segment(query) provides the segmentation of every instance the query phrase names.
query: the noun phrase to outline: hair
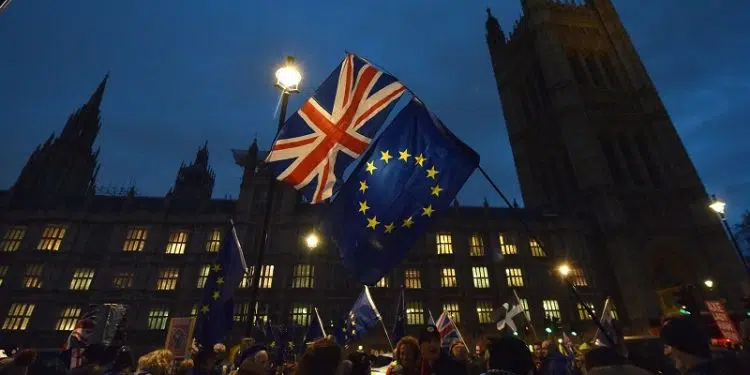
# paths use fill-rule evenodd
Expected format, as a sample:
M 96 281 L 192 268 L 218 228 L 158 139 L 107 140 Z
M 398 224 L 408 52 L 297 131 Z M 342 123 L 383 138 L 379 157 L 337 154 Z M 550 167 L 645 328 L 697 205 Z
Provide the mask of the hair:
M 617 353 L 617 351 L 611 348 L 605 347 L 597 347 L 587 352 L 584 356 L 584 360 L 586 369 L 589 370 L 593 368 L 605 366 L 620 366 L 626 364 L 625 359 Z
M 342 358 L 342 353 L 338 344 L 332 338 L 322 338 L 313 342 L 306 350 L 296 369 L 295 375 L 335 375 Z
M 176 375 L 187 375 L 194 366 L 194 361 L 191 359 L 183 359 L 185 360 L 181 361 L 175 372 Z
M 144 355 L 138 359 L 138 370 L 146 370 L 150 372 L 154 375 L 165 375 L 174 361 L 174 356 L 171 351 L 164 349 L 158 349 Z
M 394 350 L 394 354 L 397 355 L 401 347 L 405 345 L 412 346 L 417 352 L 418 354 L 419 350 L 419 346 L 420 348 L 419 342 L 417 338 L 412 336 L 406 336 L 400 339 Z

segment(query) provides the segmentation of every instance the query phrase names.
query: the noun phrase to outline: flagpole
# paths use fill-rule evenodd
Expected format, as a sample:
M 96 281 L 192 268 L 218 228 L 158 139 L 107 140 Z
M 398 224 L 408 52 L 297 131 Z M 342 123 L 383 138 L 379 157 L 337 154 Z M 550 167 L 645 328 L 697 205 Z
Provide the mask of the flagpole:
M 389 344 L 389 346 L 391 349 L 392 352 L 394 349 L 393 345 L 389 336 L 388 331 L 383 321 L 382 317 L 379 316 L 379 320 L 384 331 L 384 332 Z
M 516 299 L 516 303 L 521 306 L 524 310 L 524 317 L 525 319 L 532 331 L 533 336 L 535 341 L 539 341 L 535 328 L 533 324 L 530 316 L 530 312 L 526 310 L 526 309 L 521 303 L 521 301 L 515 289 L 512 289 L 513 294 Z
M 323 336 L 323 337 L 327 337 L 327 335 L 325 331 L 325 328 L 320 317 L 317 307 L 314 307 L 314 309 L 316 316 L 317 321 L 318 319 L 318 324 L 320 325 Z

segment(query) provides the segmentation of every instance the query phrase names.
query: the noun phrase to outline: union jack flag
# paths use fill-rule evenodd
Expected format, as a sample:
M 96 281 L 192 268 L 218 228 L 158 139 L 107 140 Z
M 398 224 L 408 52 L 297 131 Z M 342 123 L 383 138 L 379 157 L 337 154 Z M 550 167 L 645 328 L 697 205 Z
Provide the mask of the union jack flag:
M 440 334 L 441 338 L 441 346 L 446 347 L 450 347 L 454 342 L 459 341 L 463 341 L 462 337 L 458 329 L 455 324 L 450 317 L 447 311 L 443 311 L 443 313 L 439 317 L 436 323 L 437 330 Z
M 266 160 L 277 179 L 293 186 L 311 203 L 319 203 L 331 197 L 346 168 L 366 150 L 375 134 L 385 121 L 393 106 L 406 89 L 396 78 L 379 70 L 366 61 L 353 54 L 347 54 L 341 65 L 322 83 L 313 96 L 304 103 L 301 108 L 285 122 Z

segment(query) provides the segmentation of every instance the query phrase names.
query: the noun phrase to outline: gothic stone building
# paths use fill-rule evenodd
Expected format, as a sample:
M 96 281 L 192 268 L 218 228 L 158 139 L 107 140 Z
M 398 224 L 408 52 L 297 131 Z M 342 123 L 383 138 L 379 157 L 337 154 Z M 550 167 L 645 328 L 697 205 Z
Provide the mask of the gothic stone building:
M 635 333 L 644 330 L 646 319 L 660 317 L 655 290 L 671 283 L 693 283 L 710 275 L 731 302 L 739 292 L 737 264 L 717 220 L 706 211 L 706 193 L 612 5 L 603 0 L 577 5 L 524 0 L 524 15 L 507 38 L 495 18 L 488 14 L 487 39 L 527 208 L 453 207 L 442 214 L 400 266 L 370 290 L 389 329 L 402 285 L 405 289 L 408 328 L 415 333 L 430 314 L 451 311 L 470 345 L 480 344 L 483 334 L 495 331 L 492 312 L 518 292 L 540 337 L 545 335 L 541 322 L 545 316 L 559 317 L 567 329 L 585 332 L 591 329 L 583 310 L 552 270 L 563 260 L 573 265 L 572 283 L 577 285 L 585 301 L 599 307 L 607 295 L 614 296 L 620 317 Z M 100 128 L 100 106 L 107 81 L 106 77 L 85 105 L 70 117 L 61 134 L 51 137 L 34 151 L 15 184 L 0 196 L 0 346 L 59 347 L 87 304 L 107 302 L 128 304 L 132 344 L 145 349 L 162 346 L 169 317 L 194 315 L 210 262 L 214 259 L 229 218 L 235 222 L 248 264 L 253 264 L 269 179 L 256 144 L 233 153 L 243 175 L 237 200 L 211 199 L 214 178 L 206 145 L 200 148 L 193 163 L 180 166 L 174 186 L 164 197 L 141 197 L 132 189 L 119 195 L 98 194 L 95 186 L 98 164 L 93 145 Z M 345 314 L 361 288 L 339 265 L 337 250 L 324 242 L 310 250 L 302 239 L 318 226 L 323 207 L 302 204 L 293 190 L 281 186 L 274 197 L 270 241 L 261 274 L 258 310 L 261 317 L 307 325 L 313 307 L 317 307 L 325 321 Z M 249 282 L 243 280 L 236 293 L 236 337 L 242 336 L 249 308 Z M 362 344 L 385 348 L 385 336 L 376 329 Z M 485 256 L 494 248 L 504 255 L 500 260 Z M 533 239 L 521 221 L 530 227 Z

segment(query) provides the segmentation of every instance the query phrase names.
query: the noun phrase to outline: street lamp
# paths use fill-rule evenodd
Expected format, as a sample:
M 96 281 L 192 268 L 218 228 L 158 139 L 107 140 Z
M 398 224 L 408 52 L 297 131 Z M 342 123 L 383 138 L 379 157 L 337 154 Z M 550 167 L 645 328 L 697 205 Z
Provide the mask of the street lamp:
M 264 255 L 268 241 L 268 231 L 272 214 L 272 205 L 275 195 L 276 182 L 273 174 L 269 174 L 269 181 L 267 191 L 267 196 L 265 209 L 260 238 L 256 252 L 257 255 L 253 270 L 249 302 L 250 308 L 246 330 L 246 336 L 250 338 L 255 321 L 260 278 L 264 261 Z M 277 132 L 281 129 L 285 121 L 288 102 L 290 94 L 299 92 L 299 83 L 301 82 L 302 76 L 296 65 L 292 56 L 288 56 L 285 65 L 279 68 L 275 73 L 276 81 L 275 86 L 281 90 L 281 102 L 278 121 Z
M 750 279 L 750 268 L 747 263 L 741 251 L 737 240 L 733 233 L 729 224 L 728 223 L 725 212 L 726 212 L 726 203 L 719 199 L 715 195 L 711 194 L 711 202 L 708 207 L 718 215 L 722 223 L 725 230 L 733 244 L 734 248 L 744 267 L 747 275 Z
M 705 279 L 703 283 L 709 289 L 713 288 L 714 284 L 713 280 L 709 279 Z
M 318 235 L 316 233 L 312 232 L 305 237 L 305 243 L 307 247 L 307 248 L 311 250 L 316 248 L 319 244 L 320 243 L 320 239 Z
M 614 340 L 605 329 L 597 317 L 594 311 L 589 304 L 585 302 L 575 286 L 567 277 L 570 273 L 571 269 L 567 263 L 563 263 L 556 268 L 558 272 L 569 287 L 575 296 L 579 303 L 586 311 L 591 320 L 593 321 L 600 331 L 611 345 L 613 347 L 616 345 Z

